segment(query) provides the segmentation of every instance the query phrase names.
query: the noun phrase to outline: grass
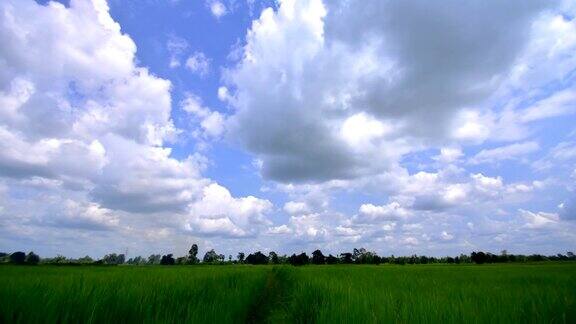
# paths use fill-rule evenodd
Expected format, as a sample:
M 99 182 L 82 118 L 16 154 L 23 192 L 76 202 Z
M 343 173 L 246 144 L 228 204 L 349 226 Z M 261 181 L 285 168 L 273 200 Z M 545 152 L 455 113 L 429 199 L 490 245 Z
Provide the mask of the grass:
M 306 323 L 384 323 L 388 322 L 407 323 L 574 323 L 576 319 L 576 264 L 513 265 L 457 266 L 441 265 L 391 266 L 356 266 L 352 268 L 335 266 L 311 267 L 290 270 L 290 276 L 293 283 L 287 293 L 289 301 L 277 309 L 273 319 L 277 322 Z
M 48 266 L 30 267 L 1 266 L 0 271 L 0 323 L 37 323 L 104 322 L 108 323 L 139 322 L 151 323 L 166 322 L 170 323 L 183 322 L 206 323 L 210 322 L 231 323 L 246 317 L 249 309 L 264 287 L 268 269 L 261 267 L 243 267 L 239 268 L 214 266 L 182 267 L 52 267 Z
M 26 267 L 0 266 L 0 323 L 72 322 L 160 322 L 228 323 L 249 322 L 290 323 L 371 323 L 395 322 L 440 323 L 576 323 L 576 263 L 547 263 L 531 265 L 517 264 L 491 265 L 333 266 L 278 267 L 262 266 L 86 267 Z

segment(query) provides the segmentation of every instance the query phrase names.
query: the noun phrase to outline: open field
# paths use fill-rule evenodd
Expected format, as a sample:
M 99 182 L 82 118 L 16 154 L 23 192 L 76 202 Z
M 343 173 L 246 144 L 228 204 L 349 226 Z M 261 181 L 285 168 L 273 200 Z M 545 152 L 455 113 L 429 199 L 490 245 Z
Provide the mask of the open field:
M 321 323 L 358 322 L 433 322 L 518 323 L 542 322 L 567 323 L 576 321 L 576 263 L 548 264 L 453 265 L 369 266 L 351 265 L 290 267 L 286 266 L 124 266 L 112 267 L 0 266 L 0 323 L 23 322 L 203 322 L 234 323 L 243 322 L 317 322 Z

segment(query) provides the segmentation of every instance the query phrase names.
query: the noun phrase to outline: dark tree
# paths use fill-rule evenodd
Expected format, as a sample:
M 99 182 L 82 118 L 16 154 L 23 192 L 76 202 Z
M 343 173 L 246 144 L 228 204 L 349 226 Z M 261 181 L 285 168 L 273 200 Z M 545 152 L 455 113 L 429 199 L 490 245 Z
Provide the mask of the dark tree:
M 244 263 L 245 255 L 243 252 L 239 252 L 237 256 L 238 262 L 240 263 Z
M 326 260 L 325 261 L 325 257 L 323 254 L 320 250 L 316 250 L 312 252 L 312 263 L 315 264 L 319 265 L 320 264 L 325 264 Z
M 305 254 L 307 253 L 302 253 L 298 255 L 293 254 L 288 260 L 291 265 L 298 266 L 305 265 L 309 263 L 309 257 Z
M 354 263 L 353 262 L 353 257 L 352 253 L 343 253 L 339 255 L 341 256 L 340 257 L 341 263 L 348 264 Z
M 161 265 L 174 265 L 175 263 L 175 259 L 173 258 L 173 254 L 162 255 L 160 262 Z
M 188 262 L 191 264 L 195 264 L 199 262 L 199 259 L 197 258 L 198 250 L 198 246 L 197 244 L 193 244 L 190 249 L 188 255 Z
M 103 259 L 102 259 L 104 264 L 115 265 L 123 264 L 125 261 L 125 255 L 123 254 L 117 254 L 113 253 L 111 254 L 105 255 Z
M 146 263 L 146 260 L 141 256 L 137 256 L 133 258 L 131 258 L 125 263 L 129 264 L 136 265 L 141 265 Z
M 78 259 L 78 263 L 85 264 L 93 263 L 95 261 L 89 256 L 87 255 Z
M 275 264 L 279 264 L 280 262 L 280 260 L 277 253 L 273 251 L 272 250 L 269 254 L 268 258 L 270 263 Z
M 326 258 L 326 263 L 329 264 L 337 264 L 338 262 L 338 258 L 337 258 L 331 254 L 327 257 Z
M 481 264 L 485 263 L 488 259 L 488 256 L 483 252 L 472 252 L 470 257 L 471 261 L 477 264 Z
M 259 251 L 249 255 L 246 258 L 246 263 L 256 265 L 267 264 L 268 262 L 268 257 L 261 252 Z
M 26 254 L 23 252 L 17 251 L 19 252 L 15 252 L 10 255 L 10 262 L 14 264 L 24 264 L 26 259 Z
M 160 264 L 161 259 L 161 255 L 159 254 L 153 254 L 149 256 L 148 259 L 147 263 L 151 265 L 155 265 Z
M 32 252 L 28 252 L 30 253 L 26 256 L 26 264 L 33 265 L 37 265 L 40 261 L 40 257 L 36 254 Z
M 211 250 L 206 252 L 203 258 L 203 262 L 206 263 L 215 263 L 219 261 L 219 255 L 214 251 L 216 250 L 212 249 Z

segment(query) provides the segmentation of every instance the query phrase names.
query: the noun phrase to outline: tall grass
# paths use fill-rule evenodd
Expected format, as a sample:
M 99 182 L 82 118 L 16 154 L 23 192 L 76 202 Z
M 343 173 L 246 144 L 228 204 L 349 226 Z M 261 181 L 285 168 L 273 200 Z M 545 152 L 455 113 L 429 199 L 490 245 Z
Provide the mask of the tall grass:
M 221 323 L 258 322 L 281 323 L 569 323 L 576 323 L 576 263 L 557 264 L 549 263 L 537 265 L 506 264 L 476 266 L 472 265 L 336 266 L 273 267 L 269 266 L 182 266 L 106 267 L 0 266 L 0 323 L 140 322 L 151 323 Z
M 237 268 L 212 266 L 182 267 L 54 267 L 47 266 L 35 267 L 23 267 L 1 266 L 0 271 L 0 323 L 33 323 L 100 322 L 113 323 L 138 322 L 157 323 L 161 322 L 178 323 L 183 322 L 206 323 L 210 322 L 231 323 L 245 318 L 249 309 L 264 287 L 267 269 L 259 267 L 241 267 Z
M 439 265 L 391 266 L 325 266 L 296 268 L 290 272 L 290 288 L 287 292 L 288 302 L 281 304 L 270 318 L 271 322 L 312 323 L 522 323 L 576 323 L 576 266 L 572 264 L 547 264 L 543 265 L 505 265 L 461 266 Z

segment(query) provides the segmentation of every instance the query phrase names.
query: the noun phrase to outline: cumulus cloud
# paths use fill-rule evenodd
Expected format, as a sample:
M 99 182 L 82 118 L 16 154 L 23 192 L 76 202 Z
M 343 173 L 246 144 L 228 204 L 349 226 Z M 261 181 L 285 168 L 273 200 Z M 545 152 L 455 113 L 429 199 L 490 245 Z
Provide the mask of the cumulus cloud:
M 207 162 L 205 158 L 193 152 L 182 159 L 174 159 L 169 145 L 181 131 L 176 129 L 171 118 L 171 82 L 153 75 L 147 68 L 136 65 L 136 45 L 129 36 L 121 32 L 120 27 L 111 17 L 105 0 L 81 1 L 73 0 L 68 7 L 54 1 L 42 6 L 34 1 L 8 1 L 0 3 L 0 41 L 3 45 L 0 58 L 0 187 L 5 189 L 1 202 L 2 212 L 9 216 L 0 225 L 0 231 L 14 235 L 29 235 L 43 233 L 57 240 L 57 235 L 66 229 L 117 231 L 131 237 L 148 237 L 146 233 L 172 233 L 187 228 L 191 234 L 216 233 L 233 236 L 256 235 L 259 223 L 263 229 L 269 224 L 264 215 L 272 207 L 270 202 L 253 197 L 233 198 L 226 189 L 201 175 Z M 195 111 L 190 103 L 186 109 L 199 118 L 201 130 L 212 137 L 221 133 L 222 116 L 199 105 Z M 186 46 L 176 41 L 167 45 L 176 54 Z M 205 61 L 197 60 L 196 71 L 203 73 Z M 50 231 L 42 230 L 43 226 L 50 226 Z
M 353 221 L 361 223 L 364 222 L 373 223 L 377 221 L 388 220 L 394 220 L 403 219 L 409 216 L 410 212 L 404 208 L 397 202 L 392 202 L 386 205 L 378 206 L 371 204 L 364 204 L 360 206 L 359 210 L 359 214 L 354 217 Z
M 212 184 L 204 188 L 204 192 L 202 198 L 198 201 L 190 205 L 189 214 L 186 218 L 186 230 L 206 235 L 219 235 L 235 237 L 253 236 L 258 233 L 258 228 L 263 226 L 270 225 L 269 221 L 265 218 L 265 214 L 271 211 L 272 203 L 266 200 L 259 199 L 252 196 L 241 198 L 233 198 L 227 189 L 217 184 Z
M 189 92 L 181 104 L 182 109 L 191 115 L 199 126 L 200 130 L 195 130 L 193 135 L 197 137 L 208 137 L 217 138 L 223 134 L 224 130 L 225 116 L 220 112 L 211 110 L 210 108 L 203 106 L 201 98 Z
M 284 206 L 284 211 L 285 211 L 289 214 L 293 215 L 310 213 L 311 211 L 308 205 L 304 202 L 300 202 L 288 201 Z
M 264 161 L 262 171 L 267 178 L 283 181 L 324 181 L 332 179 L 350 179 L 389 170 L 406 154 L 449 139 L 487 138 L 493 127 L 471 117 L 485 118 L 473 109 L 468 119 L 458 124 L 460 113 L 468 108 L 482 105 L 504 84 L 531 38 L 532 24 L 552 2 L 534 1 L 506 3 L 479 1 L 473 5 L 452 1 L 440 6 L 434 3 L 425 4 L 415 1 L 372 1 L 355 4 L 345 1 L 323 2 L 319 0 L 304 1 L 282 1 L 278 10 L 266 9 L 253 24 L 247 35 L 243 59 L 226 75 L 227 83 L 235 90 L 233 103 L 237 110 L 228 125 L 234 138 Z M 493 30 L 507 30 L 495 34 Z

